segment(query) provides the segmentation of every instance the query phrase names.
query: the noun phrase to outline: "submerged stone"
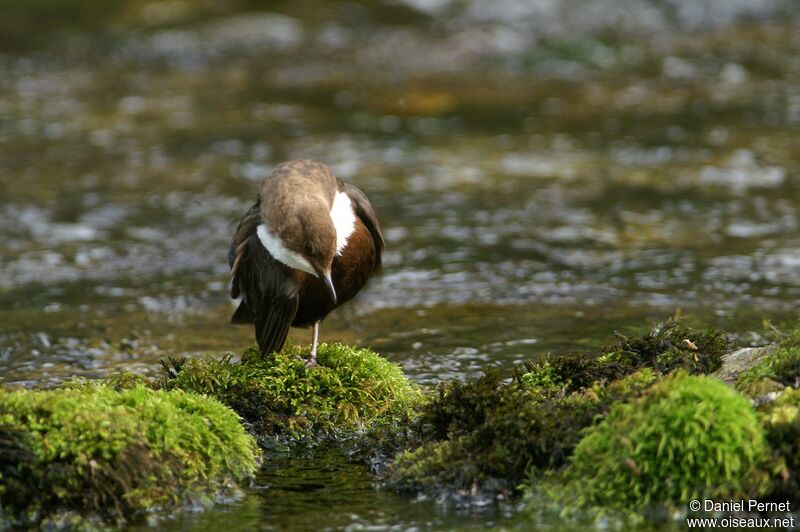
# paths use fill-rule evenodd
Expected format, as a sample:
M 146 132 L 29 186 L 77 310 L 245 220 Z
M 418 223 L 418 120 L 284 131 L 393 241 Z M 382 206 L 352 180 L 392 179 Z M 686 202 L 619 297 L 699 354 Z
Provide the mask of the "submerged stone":
M 132 520 L 155 508 L 168 508 L 187 503 L 205 503 L 221 491 L 233 490 L 255 472 L 261 456 L 254 439 L 245 432 L 237 415 L 214 399 L 180 391 L 158 391 L 138 385 L 121 390 L 103 384 L 72 383 L 66 387 L 49 390 L 15 390 L 0 388 L 0 512 L 6 524 L 28 524 L 57 519 L 65 513 L 112 522 Z

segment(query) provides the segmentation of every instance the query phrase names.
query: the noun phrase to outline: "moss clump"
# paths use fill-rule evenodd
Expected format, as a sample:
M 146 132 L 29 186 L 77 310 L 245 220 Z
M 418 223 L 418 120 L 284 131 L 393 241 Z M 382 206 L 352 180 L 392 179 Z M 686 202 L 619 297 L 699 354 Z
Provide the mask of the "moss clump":
M 117 521 L 136 517 L 150 508 L 171 506 L 190 500 L 202 502 L 219 490 L 246 479 L 254 473 L 261 456 L 254 439 L 244 431 L 238 416 L 215 400 L 178 391 L 158 391 L 139 386 L 120 391 L 104 385 L 80 384 L 64 388 L 40 391 L 0 389 L 0 503 L 6 516 L 22 523 L 38 521 L 61 511 L 75 511 Z
M 783 391 L 775 401 L 762 404 L 760 410 L 761 421 L 765 431 L 767 439 L 774 452 L 776 462 L 775 469 L 777 474 L 773 476 L 772 496 L 777 499 L 786 498 L 793 500 L 800 498 L 800 390 L 788 388 Z
M 601 360 L 584 356 L 567 355 L 556 358 L 550 358 L 540 362 L 528 362 L 524 364 L 523 368 L 516 371 L 516 376 L 521 383 L 533 389 L 548 390 L 556 389 L 564 393 L 576 392 L 590 387 L 597 383 L 601 384 L 617 380 L 645 366 L 644 364 L 634 364 L 622 363 L 615 360 Z
M 662 375 L 680 368 L 694 374 L 707 374 L 720 367 L 722 356 L 731 348 L 731 342 L 722 332 L 714 329 L 699 332 L 674 320 L 658 325 L 641 337 L 630 338 L 618 333 L 618 341 L 604 349 L 604 354 L 597 358 L 582 356 L 562 356 L 538 362 L 528 362 L 517 373 L 517 378 L 524 384 L 539 389 L 558 388 L 565 394 L 586 389 L 597 383 L 613 382 L 642 368 L 651 368 Z
M 579 440 L 580 429 L 590 425 L 597 416 L 603 414 L 613 402 L 638 395 L 656 379 L 652 370 L 646 369 L 608 385 L 597 385 L 583 391 L 564 395 L 554 382 L 547 381 L 542 389 L 518 380 L 504 385 L 497 372 L 491 371 L 477 380 L 465 382 L 452 382 L 442 385 L 435 396 L 421 408 L 420 416 L 415 422 L 418 427 L 417 434 L 424 434 L 427 439 L 416 448 L 399 453 L 387 469 L 385 476 L 389 486 L 404 491 L 443 491 L 452 495 L 475 494 L 495 495 L 499 493 L 513 494 L 530 469 L 540 470 L 558 467 L 563 464 Z
M 228 356 L 218 359 L 195 359 L 174 364 L 160 384 L 166 390 L 180 389 L 215 397 L 239 413 L 262 439 L 262 445 L 271 446 L 277 441 L 285 443 L 310 443 L 359 430 L 382 416 L 399 415 L 421 399 L 421 392 L 404 377 L 401 368 L 367 349 L 359 349 L 339 344 L 320 344 L 318 348 L 318 367 L 307 368 L 300 347 L 293 347 L 268 357 L 262 357 L 255 348 L 245 352 L 240 363 L 236 363 Z
M 679 372 L 651 387 L 643 397 L 615 405 L 603 421 L 587 430 L 574 452 L 568 468 L 550 493 L 564 508 L 609 508 L 638 511 L 654 505 L 682 505 L 693 499 L 711 498 L 721 500 L 762 494 L 766 485 L 766 474 L 761 467 L 768 448 L 756 415 L 747 399 L 716 379 Z
M 796 330 L 770 349 L 769 354 L 753 367 L 739 375 L 736 382 L 736 388 L 753 397 L 760 396 L 773 391 L 779 391 L 786 387 L 796 388 L 800 387 L 800 330 Z
M 618 341 L 605 349 L 604 354 L 598 361 L 602 363 L 613 362 L 633 367 L 649 366 L 663 374 L 680 368 L 691 374 L 708 374 L 718 369 L 721 365 L 722 356 L 730 350 L 732 343 L 724 333 L 715 329 L 700 331 L 693 329 L 676 320 L 670 320 L 654 327 L 649 333 L 637 338 L 629 338 L 617 332 Z

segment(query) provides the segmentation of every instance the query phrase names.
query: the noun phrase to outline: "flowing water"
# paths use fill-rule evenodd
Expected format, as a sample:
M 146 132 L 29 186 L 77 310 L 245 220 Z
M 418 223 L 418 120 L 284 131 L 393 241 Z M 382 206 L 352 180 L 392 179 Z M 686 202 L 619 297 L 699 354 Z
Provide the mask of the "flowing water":
M 0 23 L 0 239 L 0 378 L 8 384 L 52 384 L 73 376 L 99 377 L 120 369 L 155 374 L 164 355 L 237 352 L 252 342 L 252 330 L 229 325 L 226 251 L 232 230 L 257 193 L 259 181 L 280 161 L 304 157 L 323 159 L 341 176 L 367 192 L 381 219 L 387 243 L 384 274 L 323 324 L 321 338 L 374 347 L 421 384 L 474 375 L 490 364 L 505 366 L 551 353 L 597 353 L 616 331 L 636 332 L 678 313 L 695 325 L 723 327 L 744 345 L 763 341 L 767 319 L 780 328 L 795 323 L 800 284 L 800 33 L 793 2 L 669 2 L 660 7 L 643 1 L 500 2 L 412 0 L 377 2 L 241 2 L 228 6 L 205 2 L 111 2 L 103 9 L 86 8 L 79 0 L 64 3 L 76 19 L 27 13 L 25 2 L 8 1 L 6 23 Z M 375 490 L 366 471 L 340 458 L 329 456 L 268 464 L 244 499 L 176 519 L 175 527 L 259 527 L 442 528 L 514 525 L 507 508 L 454 509 Z M 42 21 L 43 31 L 26 33 L 10 22 Z M 309 331 L 294 330 L 290 341 L 308 343 Z

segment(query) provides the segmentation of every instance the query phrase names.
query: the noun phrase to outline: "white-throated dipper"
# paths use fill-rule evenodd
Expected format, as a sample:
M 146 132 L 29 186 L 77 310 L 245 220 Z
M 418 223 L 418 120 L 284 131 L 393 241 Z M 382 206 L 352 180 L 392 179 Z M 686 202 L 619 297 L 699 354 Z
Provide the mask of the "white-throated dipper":
M 234 234 L 229 254 L 231 273 L 231 298 L 243 297 L 232 317 L 232 323 L 254 324 L 257 343 L 263 356 L 278 351 L 284 346 L 290 326 L 301 327 L 313 326 L 312 348 L 309 365 L 315 365 L 320 321 L 336 308 L 354 297 L 373 273 L 380 268 L 384 242 L 377 217 L 366 195 L 357 188 L 336 178 L 328 166 L 322 162 L 309 160 L 296 160 L 280 164 L 262 183 L 258 199 L 241 220 Z

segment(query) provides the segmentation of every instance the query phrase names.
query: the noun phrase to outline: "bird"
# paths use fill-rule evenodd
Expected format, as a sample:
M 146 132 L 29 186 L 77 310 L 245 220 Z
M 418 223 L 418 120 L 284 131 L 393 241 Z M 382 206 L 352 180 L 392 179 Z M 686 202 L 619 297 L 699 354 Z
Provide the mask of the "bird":
M 329 167 L 321 161 L 302 159 L 281 163 L 262 181 L 257 201 L 243 216 L 233 235 L 228 258 L 231 271 L 230 297 L 240 301 L 230 321 L 235 324 L 253 324 L 257 343 L 263 357 L 283 349 L 290 327 L 313 327 L 311 353 L 306 365 L 316 366 L 320 323 L 329 313 L 354 297 L 364 286 L 372 275 L 381 269 L 384 240 L 376 213 L 366 195 L 356 187 L 337 178 Z

